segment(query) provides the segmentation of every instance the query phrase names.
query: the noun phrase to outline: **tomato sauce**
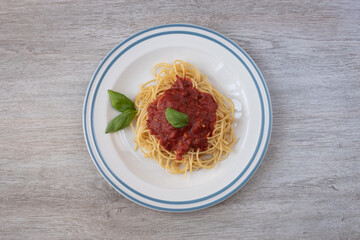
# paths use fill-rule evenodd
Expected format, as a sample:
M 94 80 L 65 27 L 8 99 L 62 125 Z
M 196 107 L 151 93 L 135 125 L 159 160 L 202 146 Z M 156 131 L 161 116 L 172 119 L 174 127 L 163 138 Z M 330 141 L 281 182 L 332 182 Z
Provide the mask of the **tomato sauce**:
M 187 152 L 192 148 L 195 150 L 199 149 L 202 151 L 206 150 L 208 146 L 207 138 L 212 135 L 212 134 L 216 120 L 216 112 L 218 105 L 210 94 L 201 92 L 193 87 L 191 80 L 187 79 L 183 79 L 177 76 L 177 80 L 171 88 L 167 90 L 157 99 L 151 103 L 147 110 L 148 114 L 147 126 L 150 130 L 151 134 L 156 136 L 162 146 L 169 151 L 176 151 L 177 159 L 182 160 L 182 154 Z M 188 125 L 181 128 L 175 128 L 168 122 L 165 116 L 165 112 L 168 107 L 188 115 Z

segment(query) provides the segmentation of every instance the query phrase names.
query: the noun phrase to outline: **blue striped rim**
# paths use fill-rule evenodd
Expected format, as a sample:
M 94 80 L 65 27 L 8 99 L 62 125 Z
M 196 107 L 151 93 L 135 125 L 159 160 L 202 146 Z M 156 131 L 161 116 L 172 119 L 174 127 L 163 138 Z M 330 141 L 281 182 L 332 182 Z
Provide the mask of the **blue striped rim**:
M 220 34 L 208 29 L 197 26 L 178 24 L 172 25 L 164 25 L 145 30 L 129 38 L 120 44 L 108 54 L 99 66 L 94 75 L 90 84 L 85 98 L 83 119 L 84 123 L 84 132 L 89 151 L 96 165 L 101 173 L 114 188 L 130 199 L 142 205 L 152 208 L 165 211 L 191 211 L 207 207 L 215 204 L 227 198 L 237 191 L 252 175 L 257 168 L 261 161 L 267 148 L 270 135 L 272 119 L 271 118 L 271 111 L 270 100 L 265 83 L 259 71 L 256 66 L 246 53 L 233 42 Z M 96 77 L 100 69 L 108 58 L 122 45 L 132 39 L 141 34 L 155 29 L 164 28 L 167 27 L 186 27 L 202 29 L 217 35 L 229 42 L 243 53 L 253 65 L 260 77 L 265 89 L 269 106 L 269 124 L 268 135 L 265 144 L 264 149 L 256 166 L 244 181 L 235 189 L 220 199 L 204 205 L 192 208 L 176 209 L 162 208 L 142 202 L 130 196 L 116 186 L 104 173 L 97 162 L 90 147 L 88 137 L 85 118 L 86 116 L 86 109 L 89 92 Z M 102 156 L 97 146 L 96 139 L 93 132 L 94 142 L 98 152 L 104 164 L 112 175 L 124 186 L 140 196 L 155 202 L 170 204 L 187 204 L 199 202 L 210 198 L 216 196 L 230 187 L 243 175 L 250 166 L 254 159 L 259 148 L 262 139 L 264 124 L 264 115 L 263 102 L 260 96 L 262 112 L 262 125 L 260 141 L 259 141 L 255 152 L 250 162 L 244 171 L 231 183 L 226 187 L 211 195 L 199 199 L 187 201 L 166 201 L 152 198 L 138 192 L 131 188 L 120 180 L 111 170 L 107 165 Z M 96 88 L 92 104 L 91 113 L 93 112 L 93 108 L 98 88 L 104 76 L 111 66 L 118 58 L 132 47 L 141 42 L 154 37 L 167 34 L 188 34 L 203 37 L 219 44 L 225 48 L 241 61 L 244 66 L 245 66 L 252 77 L 257 88 L 259 95 L 260 95 L 260 91 L 256 81 L 250 70 L 240 57 L 229 48 L 220 42 L 214 39 L 202 34 L 192 32 L 180 31 L 170 31 L 156 34 L 143 38 L 134 43 L 129 46 L 116 56 L 104 72 Z M 92 127 L 93 129 L 93 121 L 91 118 Z M 94 117 L 92 113 L 90 117 Z

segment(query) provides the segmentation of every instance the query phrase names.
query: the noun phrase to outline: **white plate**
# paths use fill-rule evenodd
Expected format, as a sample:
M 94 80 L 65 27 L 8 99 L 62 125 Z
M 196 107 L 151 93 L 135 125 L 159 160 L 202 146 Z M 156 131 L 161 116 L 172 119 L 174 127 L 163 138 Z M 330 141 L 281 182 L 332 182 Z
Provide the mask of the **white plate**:
M 257 67 L 251 58 L 237 45 L 233 41 L 214 31 L 198 26 L 179 24 L 174 24 L 154 27 L 143 31 L 132 36 L 121 43 L 106 56 L 95 72 L 87 91 L 84 103 L 83 123 L 85 139 L 91 156 L 97 168 L 110 185 L 127 198 L 141 205 L 161 211 L 181 212 L 198 210 L 211 206 L 224 200 L 241 188 L 249 179 L 258 167 L 268 146 L 272 124 L 270 98 L 266 85 Z M 181 59 L 194 65 L 201 73 L 206 74 L 210 82 L 222 93 L 233 100 L 236 110 L 234 128 L 235 134 L 238 139 L 231 154 L 212 169 L 196 171 L 186 177 L 182 175 L 173 175 L 168 173 L 153 160 L 145 159 L 140 151 L 135 152 L 133 139 L 134 135 L 130 127 L 119 132 L 108 134 L 104 133 L 108 122 L 120 113 L 111 107 L 107 90 L 111 89 L 123 93 L 131 99 L 134 99 L 139 90 L 140 84 L 152 79 L 151 70 L 155 64 L 164 62 L 171 63 L 176 59 Z

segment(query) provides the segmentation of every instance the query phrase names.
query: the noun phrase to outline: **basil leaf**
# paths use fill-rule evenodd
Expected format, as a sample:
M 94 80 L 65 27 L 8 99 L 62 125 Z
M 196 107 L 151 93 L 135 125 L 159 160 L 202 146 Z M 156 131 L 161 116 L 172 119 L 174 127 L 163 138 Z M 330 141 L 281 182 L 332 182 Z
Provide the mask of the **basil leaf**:
M 184 127 L 188 125 L 188 115 L 185 115 L 187 114 L 175 110 L 169 107 L 168 107 L 165 112 L 165 114 L 166 118 L 171 125 L 176 128 L 180 128 Z
M 117 110 L 121 112 L 123 112 L 127 110 L 134 110 L 136 109 L 132 101 L 124 95 L 120 93 L 110 90 L 108 90 L 108 94 L 109 94 L 112 106 Z
M 126 110 L 121 114 L 113 119 L 108 125 L 106 129 L 105 133 L 114 132 L 125 128 L 129 126 L 131 122 L 134 118 L 137 113 L 137 110 Z

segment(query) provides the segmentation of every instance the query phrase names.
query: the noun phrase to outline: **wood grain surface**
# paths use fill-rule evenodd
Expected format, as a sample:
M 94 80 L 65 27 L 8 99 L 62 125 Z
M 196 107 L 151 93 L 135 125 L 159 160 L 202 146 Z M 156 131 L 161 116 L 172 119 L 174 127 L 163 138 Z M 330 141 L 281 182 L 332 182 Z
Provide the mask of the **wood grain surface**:
M 360 239 L 360 1 L 273 1 L 269 0 L 245 1 L 132 1 L 0 0 L 0 239 Z M 82 128 L 82 110 L 85 93 L 93 72 L 104 56 L 121 41 L 143 29 L 166 23 L 189 23 L 211 28 L 231 38 L 247 51 L 260 68 L 268 85 L 272 100 L 274 122 L 271 142 L 264 161 L 250 182 L 231 198 L 215 206 L 198 212 L 175 214 L 159 212 L 142 207 L 128 200 L 111 188 L 97 171 L 87 151 Z

